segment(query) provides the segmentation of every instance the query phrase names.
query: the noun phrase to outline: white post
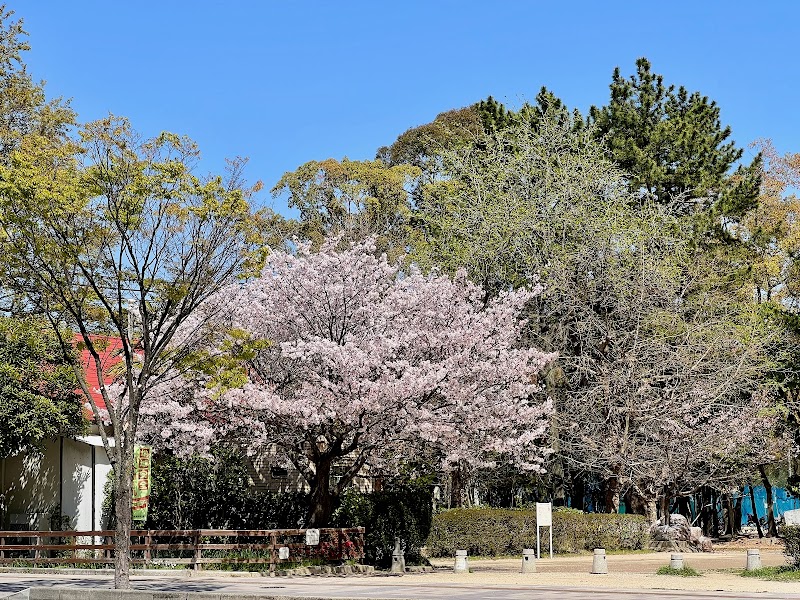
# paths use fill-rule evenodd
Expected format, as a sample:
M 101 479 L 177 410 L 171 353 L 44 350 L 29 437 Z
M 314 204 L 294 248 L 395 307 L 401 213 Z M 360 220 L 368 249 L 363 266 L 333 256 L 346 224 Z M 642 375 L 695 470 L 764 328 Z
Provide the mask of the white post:
M 468 573 L 468 559 L 466 550 L 457 550 L 456 552 L 454 568 L 454 573 Z
M 536 533 L 537 531 L 537 554 L 536 552 L 537 559 L 541 559 L 540 550 L 540 529 L 537 522 Z
M 605 549 L 594 549 L 593 556 L 593 560 L 591 574 L 607 574 L 608 570 L 607 561 L 605 553 Z
M 553 529 L 552 522 L 549 528 L 549 530 L 550 538 L 549 536 L 550 546 L 550 557 L 552 560 L 553 556 L 553 536 L 552 538 L 553 533 Z
M 762 566 L 760 554 L 760 549 L 748 549 L 747 551 L 746 570 L 748 571 L 757 570 L 761 568 Z

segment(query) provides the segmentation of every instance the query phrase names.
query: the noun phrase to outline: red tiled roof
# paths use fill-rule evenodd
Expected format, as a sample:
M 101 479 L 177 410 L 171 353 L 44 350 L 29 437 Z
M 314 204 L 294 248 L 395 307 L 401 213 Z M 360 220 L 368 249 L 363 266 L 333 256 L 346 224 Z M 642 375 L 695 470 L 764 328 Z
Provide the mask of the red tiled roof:
M 114 367 L 123 361 L 121 353 L 122 343 L 120 337 L 113 337 L 97 335 L 91 335 L 90 339 L 99 356 L 103 380 L 106 385 L 113 383 L 117 376 L 114 372 Z M 100 409 L 107 408 L 101 393 L 95 361 L 80 334 L 76 334 L 74 340 L 75 345 L 80 353 L 80 362 L 84 370 L 86 382 L 96 406 Z M 92 419 L 91 409 L 89 409 L 87 416 Z M 79 388 L 78 393 L 83 393 Z

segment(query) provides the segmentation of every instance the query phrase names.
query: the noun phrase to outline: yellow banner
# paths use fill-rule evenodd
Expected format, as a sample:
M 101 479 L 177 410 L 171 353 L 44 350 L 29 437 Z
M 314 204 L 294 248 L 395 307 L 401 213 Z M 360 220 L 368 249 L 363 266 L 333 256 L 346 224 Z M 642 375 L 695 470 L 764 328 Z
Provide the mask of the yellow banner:
M 136 446 L 134 450 L 133 498 L 132 503 L 132 517 L 134 521 L 145 521 L 147 517 L 151 484 L 151 469 L 152 447 L 148 446 Z

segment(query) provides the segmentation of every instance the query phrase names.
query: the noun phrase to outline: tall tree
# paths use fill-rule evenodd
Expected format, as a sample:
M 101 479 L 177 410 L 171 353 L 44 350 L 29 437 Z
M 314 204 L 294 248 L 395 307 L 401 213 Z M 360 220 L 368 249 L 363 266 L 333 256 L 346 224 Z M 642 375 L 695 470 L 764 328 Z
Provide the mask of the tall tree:
M 30 49 L 23 26 L 22 20 L 13 20 L 14 11 L 7 10 L 6 5 L 0 5 L 0 161 L 7 161 L 11 151 L 18 146 L 23 136 L 33 133 L 52 139 L 63 138 L 70 126 L 74 125 L 74 114 L 67 104 L 60 99 L 46 100 L 43 84 L 34 82 L 23 60 L 23 53 Z
M 220 296 L 215 303 L 234 309 L 227 327 L 245 332 L 249 340 L 265 342 L 246 363 L 247 382 L 220 394 L 206 390 L 201 397 L 179 389 L 165 392 L 162 397 L 179 400 L 174 407 L 162 401 L 153 407 L 151 438 L 184 448 L 192 435 L 204 446 L 202 435 L 212 431 L 246 441 L 255 450 L 277 449 L 276 460 L 293 464 L 310 485 L 311 501 L 307 524 L 315 526 L 327 525 L 338 496 L 364 468 L 390 472 L 403 462 L 433 450 L 445 472 L 454 472 L 507 460 L 528 471 L 539 471 L 546 452 L 543 442 L 548 427 L 549 403 L 538 395 L 538 373 L 552 357 L 535 349 L 520 347 L 521 309 L 534 292 L 522 289 L 484 303 L 481 291 L 461 274 L 454 277 L 427 277 L 414 270 L 403 272 L 376 254 L 372 239 L 338 251 L 339 240 L 331 239 L 315 254 L 307 243 L 300 246 L 296 255 L 277 253 L 270 255 L 262 277 Z M 198 427 L 185 427 L 186 416 L 197 418 Z
M 649 60 L 640 57 L 636 62 L 636 73 L 629 78 L 622 77 L 619 67 L 614 70 L 610 87 L 611 94 L 608 106 L 591 108 L 589 118 L 596 126 L 597 134 L 605 139 L 617 164 L 629 175 L 631 190 L 639 194 L 645 194 L 663 204 L 671 204 L 681 211 L 696 211 L 700 199 L 702 209 L 716 201 L 725 186 L 725 180 L 732 167 L 742 157 L 742 150 L 730 141 L 731 129 L 721 124 L 718 104 L 697 92 L 688 92 L 683 86 L 665 85 L 663 77 L 653 72 Z
M 411 214 L 410 188 L 413 179 L 420 175 L 417 167 L 405 164 L 390 166 L 381 161 L 351 161 L 346 158 L 341 161 L 333 159 L 307 162 L 294 171 L 285 173 L 272 190 L 274 196 L 288 191 L 288 205 L 300 211 L 299 233 L 319 247 L 326 236 L 338 235 L 355 241 L 374 235 L 380 252 L 387 252 L 394 256 L 403 253 L 406 245 L 406 230 Z
M 24 53 L 30 49 L 22 20 L 15 20 L 13 11 L 7 10 L 6 5 L 0 5 L 0 164 L 8 166 L 12 152 L 19 147 L 25 136 L 35 134 L 52 142 L 62 142 L 66 140 L 66 136 L 75 123 L 75 115 L 67 103 L 59 99 L 47 100 L 43 84 L 34 81 L 28 71 L 24 59 Z M 5 260 L 0 256 L 0 311 L 12 315 L 30 312 L 31 307 L 8 285 Z
M 464 265 L 489 298 L 509 286 L 528 285 L 540 277 L 545 291 L 530 302 L 528 340 L 537 346 L 560 355 L 548 378 L 555 387 L 558 455 L 576 468 L 587 469 L 607 480 L 610 508 L 618 504 L 620 492 L 633 485 L 649 486 L 648 499 L 686 491 L 713 476 L 718 482 L 727 477 L 724 452 L 717 454 L 706 428 L 724 432 L 737 411 L 752 416 L 750 400 L 771 360 L 766 350 L 775 332 L 741 294 L 732 296 L 714 255 L 697 256 L 692 224 L 656 203 L 641 201 L 629 188 L 626 176 L 608 159 L 592 128 L 576 128 L 557 113 L 548 113 L 536 127 L 527 122 L 489 134 L 471 147 L 443 153 L 442 160 L 449 177 L 427 188 L 418 219 L 423 223 L 413 260 L 420 266 L 454 271 Z
M 115 587 L 129 587 L 133 454 L 142 403 L 152 396 L 154 388 L 179 365 L 203 323 L 191 319 L 199 304 L 222 287 L 234 281 L 249 265 L 251 244 L 256 243 L 249 206 L 241 189 L 228 187 L 220 177 L 200 179 L 191 172 L 198 151 L 191 141 L 167 132 L 150 141 L 138 138 L 124 119 L 110 117 L 83 127 L 79 142 L 63 144 L 35 133 L 22 138 L 19 148 L 11 153 L 9 165 L 0 168 L 0 225 L 16 288 L 48 315 L 66 353 L 72 351 L 73 335 L 63 335 L 64 326 L 77 332 L 91 357 L 107 412 L 101 412 L 91 394 L 79 364 L 73 367 L 96 420 L 110 424 L 113 440 L 101 427 L 100 432 L 114 471 L 116 531 Z M 101 352 L 105 336 L 119 337 L 122 370 L 114 384 L 105 384 Z

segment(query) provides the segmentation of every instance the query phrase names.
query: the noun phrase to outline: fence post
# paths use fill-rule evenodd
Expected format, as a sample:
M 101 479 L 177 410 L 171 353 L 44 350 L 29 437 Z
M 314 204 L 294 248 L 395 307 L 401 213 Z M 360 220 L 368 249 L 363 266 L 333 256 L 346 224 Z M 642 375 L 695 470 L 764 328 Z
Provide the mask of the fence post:
M 201 564 L 199 561 L 202 555 L 202 551 L 200 547 L 200 530 L 195 530 L 194 537 L 194 554 L 193 569 L 197 571 L 201 570 Z
M 152 544 L 152 537 L 151 532 L 152 531 L 148 530 L 145 536 L 145 542 L 146 548 L 144 552 L 145 563 L 149 565 L 152 560 L 151 548 L 150 547 Z
M 5 550 L 2 548 L 5 546 L 6 542 L 5 538 L 0 538 L 0 559 L 5 558 Z
M 271 531 L 270 536 L 270 542 L 271 546 L 270 553 L 270 566 L 269 568 L 271 576 L 275 575 L 276 567 L 277 538 L 277 534 L 275 531 Z
M 105 548 L 104 552 L 105 554 L 106 561 L 110 561 L 112 558 L 112 548 Z M 108 546 L 112 545 L 113 538 L 110 536 L 104 536 L 104 545 Z
M 38 535 L 37 534 L 35 543 L 36 547 L 34 553 L 34 559 L 38 561 L 41 557 L 40 551 L 38 547 L 42 544 L 42 537 Z

